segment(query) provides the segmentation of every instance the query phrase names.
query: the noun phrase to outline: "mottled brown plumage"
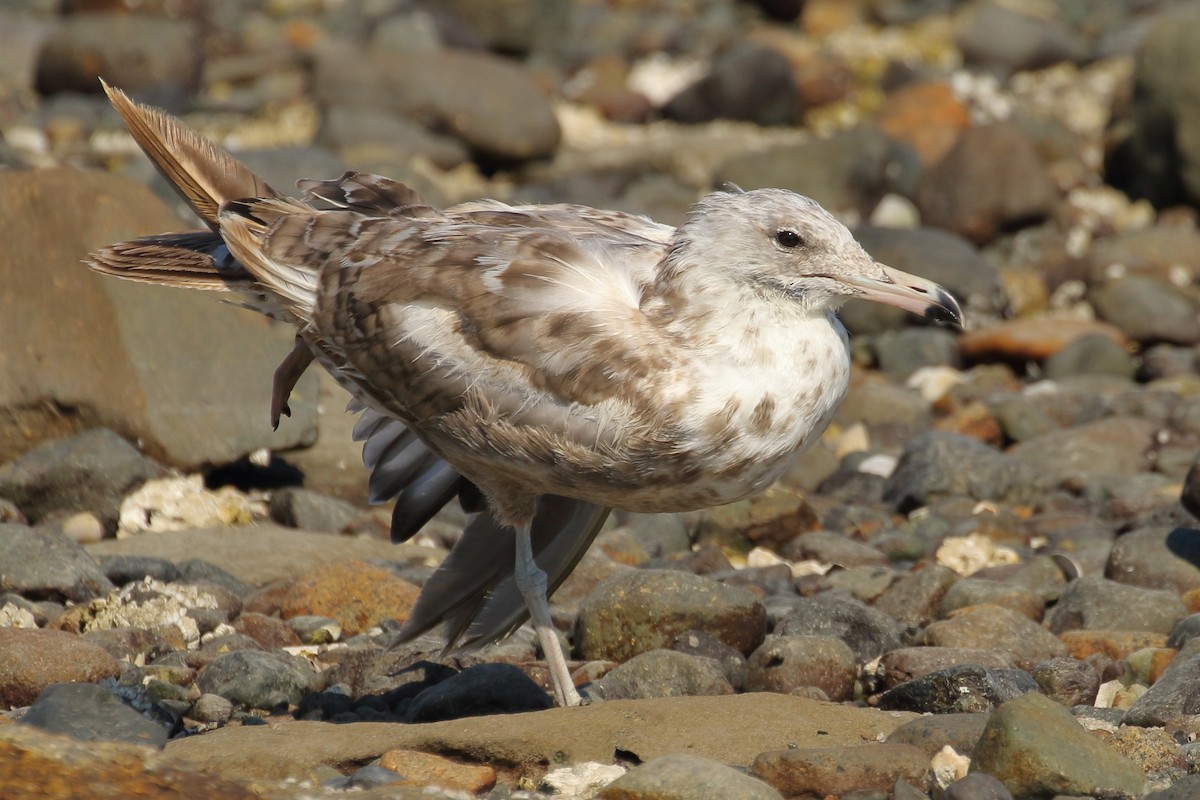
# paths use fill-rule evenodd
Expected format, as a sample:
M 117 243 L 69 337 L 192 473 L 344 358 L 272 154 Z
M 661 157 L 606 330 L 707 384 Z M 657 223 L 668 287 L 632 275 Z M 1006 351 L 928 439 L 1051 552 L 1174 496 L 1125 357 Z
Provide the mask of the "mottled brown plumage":
M 111 99 L 148 155 L 208 224 L 211 232 L 160 236 L 112 246 L 92 255 L 92 268 L 124 277 L 231 293 L 236 301 L 296 324 L 298 346 L 276 373 L 272 419 L 286 411 L 286 396 L 313 356 L 365 407 L 359 430 L 376 500 L 399 494 L 398 511 L 481 495 L 487 506 L 423 592 L 407 631 L 411 636 L 445 619 L 451 639 L 490 640 L 521 622 L 523 597 L 550 660 L 559 702 L 579 702 L 553 634 L 545 598 L 576 564 L 611 507 L 650 512 L 694 509 L 742 499 L 767 487 L 822 430 L 847 388 L 849 362 L 845 333 L 832 313 L 848 297 L 859 296 L 958 321 L 958 305 L 937 284 L 878 265 L 815 201 L 781 190 L 718 192 L 698 201 L 686 224 L 676 229 L 637 216 L 570 205 L 516 206 L 485 200 L 436 211 L 401 183 L 351 172 L 334 181 L 303 181 L 306 200 L 284 198 L 231 158 L 171 119 L 109 89 Z

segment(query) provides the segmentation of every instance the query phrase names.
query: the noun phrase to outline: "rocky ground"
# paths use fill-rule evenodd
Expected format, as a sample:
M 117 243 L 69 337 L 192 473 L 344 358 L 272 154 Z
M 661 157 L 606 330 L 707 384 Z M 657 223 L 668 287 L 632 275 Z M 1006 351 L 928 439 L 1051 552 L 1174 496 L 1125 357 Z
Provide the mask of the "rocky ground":
M 150 797 L 240 798 L 359 797 L 843 798 L 1196 798 L 1200 787 L 1200 533 L 1190 512 L 1200 512 L 1200 231 L 1200 10 L 1191 2 L 938 0 L 370 0 L 157 1 L 29 0 L 0 4 L 0 708 L 0 794 L 7 798 Z M 443 656 L 435 638 L 396 645 L 398 625 L 463 522 L 453 508 L 405 546 L 387 543 L 387 511 L 370 508 L 340 389 L 308 376 L 278 433 L 267 424 L 270 374 L 290 345 L 291 332 L 203 297 L 94 277 L 78 261 L 100 244 L 191 225 L 98 94 L 97 76 L 174 112 L 245 159 L 279 188 L 353 168 L 399 177 L 442 205 L 482 196 L 623 208 L 678 223 L 696 197 L 725 183 L 797 189 L 834 210 L 878 259 L 940 281 L 965 301 L 968 329 L 959 335 L 872 305 L 844 309 L 856 361 L 851 393 L 826 435 L 782 482 L 757 499 L 692 515 L 617 515 L 552 604 L 591 706 L 552 710 L 534 639 L 524 631 L 483 652 Z

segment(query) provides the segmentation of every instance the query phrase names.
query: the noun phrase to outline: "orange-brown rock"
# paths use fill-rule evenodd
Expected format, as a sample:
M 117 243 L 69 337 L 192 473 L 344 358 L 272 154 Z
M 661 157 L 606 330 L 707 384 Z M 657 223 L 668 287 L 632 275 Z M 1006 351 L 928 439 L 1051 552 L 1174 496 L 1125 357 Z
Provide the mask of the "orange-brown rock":
M 415 750 L 399 749 L 386 752 L 381 756 L 380 765 L 403 776 L 402 785 L 435 786 L 472 792 L 476 794 L 490 790 L 496 783 L 496 774 L 494 769 L 488 766 L 462 764 L 443 757 Z
M 1056 353 L 1078 338 L 1088 335 L 1100 334 L 1123 346 L 1127 344 L 1127 336 L 1115 327 L 1106 323 L 1080 320 L 1043 318 L 1039 319 L 1016 319 L 963 334 L 958 338 L 961 355 L 968 360 L 1004 359 L 1017 360 L 1043 360 Z
M 948 84 L 940 81 L 931 81 L 910 84 L 899 89 L 890 95 L 879 110 L 876 121 L 881 130 L 892 138 L 909 145 L 917 154 L 922 164 L 927 166 L 936 163 L 951 149 L 961 132 L 970 126 L 970 115 L 966 106 L 956 97 Z
M 1121 659 L 1138 650 L 1149 647 L 1164 648 L 1166 641 L 1166 634 L 1141 631 L 1087 630 L 1069 630 L 1061 633 L 1059 637 L 1067 647 L 1071 657 L 1082 660 L 1093 654 L 1103 654 L 1114 659 Z
M 353 636 L 386 619 L 406 621 L 419 593 L 419 588 L 384 569 L 359 560 L 349 560 L 325 567 L 298 577 L 280 599 L 280 614 L 284 619 L 301 615 L 315 615 L 331 617 L 338 621 L 345 636 Z
M 62 631 L 35 629 L 0 628 L 0 708 L 20 707 L 31 704 L 42 690 L 53 684 L 68 682 L 95 682 L 119 674 L 119 663 L 103 648 L 76 635 Z

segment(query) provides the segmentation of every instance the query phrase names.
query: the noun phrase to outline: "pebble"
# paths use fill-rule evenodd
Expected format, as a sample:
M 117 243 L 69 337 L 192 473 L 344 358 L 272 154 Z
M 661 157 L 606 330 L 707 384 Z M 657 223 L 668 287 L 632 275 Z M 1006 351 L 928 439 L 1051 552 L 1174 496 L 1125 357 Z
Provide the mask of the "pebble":
M 58 683 L 43 690 L 20 720 L 21 724 L 30 725 L 52 733 L 60 734 L 87 741 L 103 740 L 132 743 L 161 748 L 166 745 L 171 730 L 149 719 L 122 702 L 108 687 L 92 684 Z
M 808 793 L 822 797 L 831 795 L 838 796 L 851 791 L 875 790 L 889 793 L 898 780 L 904 780 L 922 789 L 929 789 L 931 782 L 928 759 L 916 748 L 905 744 L 883 743 L 885 744 L 815 748 L 803 748 L 769 751 L 757 756 L 751 766 L 752 774 L 768 783 L 784 794 L 793 796 Z
M 911 441 L 902 454 L 894 472 L 886 480 L 883 498 L 904 513 L 944 497 L 963 496 L 978 500 L 1027 501 L 1032 498 L 1039 479 L 1035 470 L 1010 456 L 965 435 L 942 432 L 930 432 Z
M 317 689 L 319 678 L 307 662 L 282 652 L 266 652 L 255 650 L 236 650 L 219 656 L 198 672 L 196 684 L 202 693 L 218 695 L 243 708 L 270 710 L 281 704 L 296 705 L 305 693 Z
M 112 591 L 113 585 L 90 555 L 76 542 L 64 534 L 52 530 L 0 523 L 0 564 L 6 565 L 0 575 L 0 591 L 83 602 Z
M 977 648 L 1010 652 L 1017 658 L 1037 662 L 1066 654 L 1065 645 L 1053 634 L 1025 616 L 998 606 L 982 606 L 960 610 L 953 618 L 934 622 L 925 628 L 921 638 L 926 645 L 960 648 Z
M 1006 670 L 1016 666 L 1013 656 L 1000 651 L 978 649 L 923 646 L 919 647 L 903 647 L 890 650 L 881 656 L 879 662 L 879 671 L 882 687 L 886 689 L 954 666 L 969 665 L 995 670 Z
M 381 755 L 379 766 L 401 776 L 400 785 L 435 786 L 477 794 L 488 791 L 496 785 L 496 772 L 492 767 L 461 764 L 444 757 L 415 750 L 389 750 Z
M 705 631 L 742 653 L 748 653 L 761 643 L 766 632 L 766 609 L 747 589 L 728 586 L 705 577 L 672 570 L 637 570 L 615 575 L 600 583 L 585 599 L 580 608 L 576 638 L 578 648 L 584 658 L 624 661 L 640 653 L 668 646 L 675 636 L 690 630 Z
M 972 664 L 962 664 L 934 671 L 889 689 L 877 698 L 878 707 L 891 710 L 904 710 L 922 713 L 973 713 L 989 711 L 1005 701 L 1025 693 L 1038 690 L 1038 685 L 1027 672 L 1017 669 L 994 669 Z
M 718 761 L 686 753 L 681 753 L 659 757 L 639 765 L 603 788 L 599 793 L 600 800 L 654 800 L 667 797 L 683 800 L 704 800 L 715 797 L 736 798 L 740 800 L 772 800 L 783 796 L 768 783 L 745 774 Z
M 1168 634 L 1178 622 L 1188 614 L 1177 593 L 1126 585 L 1098 576 L 1085 576 L 1069 583 L 1055 607 L 1048 613 L 1046 621 L 1050 630 L 1056 633 L 1074 629 L 1147 631 Z
M 864 663 L 898 646 L 903 635 L 903 627 L 891 617 L 859 601 L 829 593 L 824 593 L 811 598 L 803 598 L 794 604 L 790 612 L 775 625 L 774 633 L 785 636 L 809 636 L 830 637 L 844 641 L 859 663 Z
M 720 664 L 712 659 L 674 650 L 656 649 L 639 654 L 617 666 L 600 679 L 589 686 L 587 695 L 608 700 L 645 699 L 655 697 L 672 697 L 732 694 L 734 690 Z
M 1099 790 L 1124 792 L 1132 796 L 1140 796 L 1144 790 L 1144 778 L 1140 770 L 1120 754 L 1084 729 L 1065 708 L 1035 691 L 1005 702 L 993 712 L 972 755 L 971 769 L 997 777 L 1015 797 L 1066 795 L 1090 795 Z
M 1121 329 L 1129 338 L 1139 342 L 1190 345 L 1200 341 L 1200 306 L 1185 293 L 1167 283 L 1134 275 L 1106 282 L 1090 291 L 1089 300 L 1100 318 Z
M 1133 530 L 1118 537 L 1113 544 L 1105 570 L 1106 574 L 1122 583 L 1149 588 L 1169 588 L 1181 595 L 1200 587 L 1200 533 L 1192 529 L 1165 526 Z
M 317 615 L 331 618 L 337 622 L 344 636 L 353 636 L 384 620 L 391 619 L 405 620 L 415 601 L 420 589 L 385 569 L 361 561 L 343 561 L 316 570 L 296 578 L 279 599 L 279 613 L 285 620 L 291 617 Z
M 54 684 L 75 682 L 88 683 L 118 676 L 121 666 L 107 651 L 98 645 L 63 631 L 13 628 L 0 628 L 0 705 L 10 708 L 30 705 L 44 689 Z
M 339 533 L 361 512 L 356 506 L 311 490 L 294 487 L 290 487 L 273 492 L 269 504 L 270 517 L 282 525 L 312 531 Z
M 1171 724 L 1179 718 L 1200 713 L 1200 696 L 1196 692 L 1197 683 L 1200 679 L 1200 642 L 1193 641 L 1184 645 L 1158 680 L 1127 709 L 1124 718 L 1125 724 L 1147 727 Z
M 771 635 L 750 656 L 747 663 L 746 691 L 767 691 L 786 694 L 809 687 L 820 689 L 830 700 L 838 701 L 852 699 L 858 671 L 854 652 L 842 640 L 828 636 L 790 635 Z
M 887 738 L 888 743 L 906 744 L 917 747 L 930 759 L 947 747 L 957 752 L 968 753 L 974 750 L 990 717 L 988 712 L 970 713 L 949 713 L 919 716 L 897 727 Z

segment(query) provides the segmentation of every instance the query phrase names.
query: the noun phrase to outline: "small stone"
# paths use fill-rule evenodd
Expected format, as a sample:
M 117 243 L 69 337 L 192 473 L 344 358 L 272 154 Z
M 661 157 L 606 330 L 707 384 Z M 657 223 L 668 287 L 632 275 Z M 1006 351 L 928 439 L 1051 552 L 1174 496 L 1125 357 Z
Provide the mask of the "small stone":
M 916 786 L 928 789 L 931 784 L 928 758 L 917 748 L 902 744 L 885 743 L 864 745 L 767 751 L 758 755 L 751 765 L 751 773 L 787 796 L 811 794 L 819 797 L 840 796 L 853 791 L 876 790 L 888 793 L 898 780 L 904 780 Z
M 1131 380 L 1135 372 L 1135 364 L 1128 351 L 1105 335 L 1091 334 L 1074 340 L 1061 350 L 1049 357 L 1044 364 L 1044 377 L 1049 380 L 1059 380 L 1077 375 L 1110 375 L 1117 378 Z
M 281 704 L 297 705 L 304 693 L 315 688 L 318 676 L 307 662 L 281 652 L 266 652 L 254 650 L 238 650 L 220 656 L 203 668 L 197 676 L 196 683 L 201 692 L 220 695 L 235 704 L 246 708 L 270 710 Z
M 888 689 L 918 678 L 956 666 L 969 665 L 995 670 L 1008 670 L 1016 667 L 1014 657 L 1002 651 L 928 646 L 916 647 L 903 647 L 888 651 L 880 657 L 879 665 L 882 687 Z
M 606 700 L 645 699 L 659 697 L 731 695 L 734 691 L 719 664 L 714 660 L 673 650 L 655 649 L 638 655 L 619 665 L 590 687 L 590 692 Z
M 1187 609 L 1175 592 L 1149 589 L 1122 584 L 1097 576 L 1086 576 L 1070 582 L 1056 605 L 1048 613 L 1046 621 L 1050 630 L 1056 633 L 1077 629 L 1142 631 L 1168 634 L 1176 624 L 1187 615 Z
M 748 657 L 746 691 L 768 691 L 787 694 L 806 687 L 816 687 L 822 690 L 830 700 L 839 701 L 852 699 L 858 671 L 854 652 L 842 640 L 827 636 L 805 636 L 782 635 L 769 637 Z
M 82 545 L 97 542 L 104 538 L 105 532 L 103 523 L 94 515 L 88 512 L 80 512 L 71 515 L 59 523 L 60 529 L 65 536 Z
M 169 730 L 145 717 L 123 702 L 109 688 L 92 684 L 60 683 L 44 689 L 19 722 L 47 731 L 87 741 L 101 740 L 125 742 L 163 748 L 168 740 Z
M 878 697 L 878 707 L 890 710 L 914 711 L 920 713 L 973 713 L 989 711 L 1001 703 L 1024 693 L 1037 690 L 1038 686 L 1028 673 L 1017 669 L 994 669 L 967 664 L 945 668 L 896 686 Z
M 1027 318 L 1004 321 L 964 333 L 959 338 L 959 347 L 964 359 L 972 362 L 1005 359 L 1016 361 L 1027 360 L 1042 362 L 1084 336 L 1102 335 L 1123 347 L 1129 342 L 1122 331 L 1106 323 L 1091 321 L 1064 319 Z
M 434 786 L 477 794 L 491 790 L 496 785 L 496 772 L 491 766 L 462 764 L 440 756 L 413 750 L 388 750 L 380 758 L 380 766 L 401 776 L 400 785 Z
M 657 757 L 637 766 L 599 791 L 600 800 L 707 800 L 711 798 L 736 798 L 740 800 L 773 800 L 782 796 L 769 784 L 712 759 L 685 753 Z
M 583 600 L 578 620 L 577 639 L 583 658 L 590 660 L 601 659 L 624 661 L 639 653 L 668 646 L 675 636 L 690 630 L 706 631 L 740 652 L 746 653 L 757 647 L 765 635 L 766 609 L 748 590 L 725 585 L 705 577 L 672 570 L 646 570 L 618 573 L 602 582 Z
M 918 748 L 930 758 L 948 747 L 959 753 L 968 753 L 973 751 L 988 721 L 989 713 L 951 713 L 921 716 L 910 720 L 892 731 L 887 738 L 888 743 L 908 744 Z
M 1125 724 L 1143 726 L 1163 726 L 1180 717 L 1200 714 L 1200 640 L 1193 640 L 1185 645 L 1158 679 L 1127 711 L 1124 720 Z
M 903 629 L 901 625 L 887 615 L 863 603 L 828 593 L 824 593 L 811 598 L 803 598 L 794 604 L 792 610 L 775 625 L 775 634 L 786 636 L 816 636 L 837 638 L 848 645 L 858 663 L 864 663 L 900 645 Z
M 290 487 L 272 492 L 269 506 L 271 518 L 283 525 L 313 531 L 339 533 L 355 518 L 361 513 L 358 508 L 350 504 L 311 490 L 295 487 Z
M 43 689 L 53 684 L 70 682 L 89 683 L 116 676 L 121 672 L 118 662 L 102 648 L 77 636 L 60 631 L 31 629 L 0 628 L 0 707 L 19 707 L 31 704 Z
M 943 800 L 1013 800 L 1013 796 L 999 780 L 989 775 L 981 773 L 974 773 L 955 781 L 946 787 L 942 796 Z
M 234 709 L 233 702 L 219 695 L 210 693 L 204 693 L 197 698 L 192 707 L 190 716 L 200 722 L 225 722 L 232 716 Z
M 405 621 L 419 593 L 419 588 L 384 569 L 361 561 L 346 561 L 312 571 L 295 579 L 280 600 L 280 614 L 285 620 L 295 616 L 320 615 L 336 620 L 345 636 L 353 636 L 382 621 L 390 619 Z
M 1118 753 L 1083 728 L 1065 708 L 1035 691 L 1006 702 L 994 711 L 972 756 L 971 771 L 989 774 L 999 779 L 1014 796 L 1091 795 L 1100 790 L 1124 792 L 1132 796 L 1141 796 L 1144 790 L 1144 778 L 1140 770 Z
M 1135 529 L 1118 537 L 1111 550 L 1105 573 L 1121 583 L 1156 589 L 1171 589 L 1181 595 L 1200 586 L 1200 530 L 1170 526 Z
M 1032 498 L 1034 488 L 1038 481 L 1036 473 L 1015 459 L 967 436 L 943 432 L 931 432 L 919 436 L 906 447 L 895 470 L 885 484 L 884 499 L 903 513 L 945 497 L 964 496 L 977 500 L 998 500 L 1012 502 L 1025 502 Z
M 945 593 L 960 578 L 955 572 L 943 565 L 926 566 L 900 579 L 889 587 L 875 602 L 874 607 L 904 624 L 922 627 L 937 618 L 941 600 Z
M 61 533 L 43 528 L 30 528 L 19 525 L 0 524 L 0 565 L 4 565 L 0 573 L 0 592 L 10 592 L 36 598 L 55 598 L 83 602 L 112 591 L 113 586 L 92 557 L 77 543 Z
M 233 628 L 237 632 L 248 636 L 261 645 L 265 649 L 279 649 L 287 647 L 299 646 L 302 642 L 288 622 L 283 621 L 276 618 L 253 612 L 242 612 L 233 623 Z
M 981 606 L 962 610 L 950 619 L 934 622 L 925 629 L 922 637 L 925 644 L 937 646 L 1007 651 L 1017 658 L 1037 662 L 1066 654 L 1066 648 L 1059 639 L 1040 625 L 1026 617 L 1004 608 L 993 606 Z
M 1101 675 L 1093 665 L 1087 662 L 1065 657 L 1060 657 L 1041 662 L 1034 667 L 1032 674 L 1035 681 L 1046 696 L 1069 708 L 1079 705 L 1093 705 L 1101 682 Z
M 1147 277 L 1130 276 L 1107 282 L 1091 290 L 1088 297 L 1099 317 L 1121 329 L 1133 340 L 1146 343 L 1194 344 L 1200 341 L 1200 316 L 1197 305 L 1187 294 L 1169 284 Z

